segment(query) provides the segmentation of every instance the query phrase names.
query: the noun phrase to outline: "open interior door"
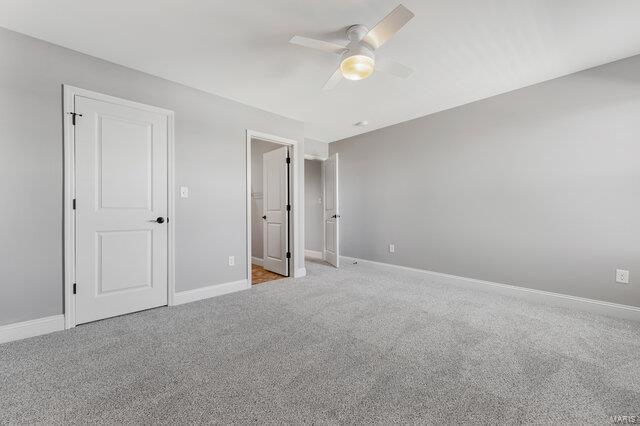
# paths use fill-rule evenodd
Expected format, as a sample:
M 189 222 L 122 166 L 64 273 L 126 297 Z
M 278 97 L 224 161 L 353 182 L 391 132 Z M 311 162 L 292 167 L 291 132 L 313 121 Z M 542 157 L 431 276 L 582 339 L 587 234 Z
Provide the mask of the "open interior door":
M 287 208 L 289 204 L 288 195 L 288 172 L 287 163 L 288 153 L 286 146 L 263 154 L 263 258 L 263 267 L 268 270 L 288 277 L 288 213 Z
M 336 267 L 339 267 L 339 220 L 340 216 L 339 212 L 338 181 L 338 153 L 331 155 L 323 164 L 324 170 L 324 201 L 325 205 L 324 212 L 325 234 L 324 257 L 327 262 Z

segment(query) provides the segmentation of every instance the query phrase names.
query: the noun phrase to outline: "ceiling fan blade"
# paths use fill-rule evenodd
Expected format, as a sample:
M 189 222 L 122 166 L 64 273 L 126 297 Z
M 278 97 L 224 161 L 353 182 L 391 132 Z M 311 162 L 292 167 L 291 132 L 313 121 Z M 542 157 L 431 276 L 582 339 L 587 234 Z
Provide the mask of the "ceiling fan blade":
M 323 87 L 323 90 L 327 91 L 332 89 L 336 87 L 336 86 L 342 79 L 342 73 L 339 67 L 328 80 Z
M 397 77 L 405 79 L 409 77 L 414 71 L 414 70 L 404 65 L 394 61 L 386 59 L 377 59 L 375 63 L 375 69 L 393 75 Z
M 414 14 L 408 9 L 401 4 L 390 13 L 371 29 L 365 36 L 363 40 L 368 44 L 375 49 L 379 48 L 397 32 L 409 21 L 414 17 Z
M 290 43 L 313 49 L 322 51 L 330 53 L 339 54 L 347 49 L 343 46 L 333 43 L 315 39 L 299 36 L 296 35 L 290 39 Z

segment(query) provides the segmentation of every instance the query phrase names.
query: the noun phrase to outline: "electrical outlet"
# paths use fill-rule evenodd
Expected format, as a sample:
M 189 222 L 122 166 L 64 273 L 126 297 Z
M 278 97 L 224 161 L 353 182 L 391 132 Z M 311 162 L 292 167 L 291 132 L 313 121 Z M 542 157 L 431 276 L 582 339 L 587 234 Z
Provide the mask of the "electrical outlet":
M 235 257 L 233 256 L 229 256 L 229 258 L 228 262 L 229 266 L 234 266 L 235 264 Z
M 181 198 L 188 198 L 189 196 L 189 188 L 184 186 L 180 187 L 180 194 Z
M 625 284 L 629 284 L 629 270 L 617 269 L 616 272 L 616 282 L 619 283 Z
M 390 253 L 394 253 L 395 251 L 395 246 L 394 244 L 390 244 L 389 247 L 389 251 Z

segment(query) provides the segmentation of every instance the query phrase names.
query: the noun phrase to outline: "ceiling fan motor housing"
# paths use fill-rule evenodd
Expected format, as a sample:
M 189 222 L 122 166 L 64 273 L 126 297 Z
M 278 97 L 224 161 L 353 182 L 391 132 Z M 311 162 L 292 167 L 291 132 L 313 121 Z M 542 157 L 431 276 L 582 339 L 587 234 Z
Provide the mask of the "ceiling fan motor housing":
M 349 41 L 353 43 L 354 42 L 360 42 L 370 30 L 364 25 L 356 24 L 358 25 L 353 25 L 347 28 L 346 32 L 346 36 Z
M 374 50 L 363 41 L 363 39 L 370 29 L 363 25 L 352 25 L 347 29 L 346 33 L 347 39 L 351 42 L 346 46 L 346 50 L 342 54 L 340 59 L 341 63 L 346 59 L 353 56 L 364 56 L 369 58 L 373 61 L 375 61 L 375 57 Z

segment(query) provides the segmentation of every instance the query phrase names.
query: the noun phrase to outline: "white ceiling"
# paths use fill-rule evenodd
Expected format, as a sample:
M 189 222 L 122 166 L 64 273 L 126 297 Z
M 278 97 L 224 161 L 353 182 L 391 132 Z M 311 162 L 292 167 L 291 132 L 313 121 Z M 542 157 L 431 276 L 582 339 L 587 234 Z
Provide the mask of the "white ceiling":
M 330 55 L 289 44 L 289 38 L 296 34 L 340 42 L 346 27 L 357 22 L 371 26 L 398 4 L 397 0 L 20 0 L 0 0 L 0 26 L 155 75 L 305 122 L 307 137 L 324 141 L 332 141 L 386 126 L 640 53 L 640 0 L 401 0 L 417 16 L 377 53 L 401 62 L 417 70 L 409 80 L 401 80 L 379 73 L 361 82 L 343 81 L 334 91 L 324 92 L 320 88 L 336 68 L 336 59 Z M 367 119 L 369 127 L 356 127 L 352 124 Z

